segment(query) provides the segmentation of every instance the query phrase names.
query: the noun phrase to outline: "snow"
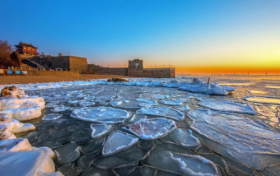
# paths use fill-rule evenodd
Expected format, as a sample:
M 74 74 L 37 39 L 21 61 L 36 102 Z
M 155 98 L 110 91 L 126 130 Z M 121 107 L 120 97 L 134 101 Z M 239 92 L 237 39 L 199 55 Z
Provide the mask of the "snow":
M 213 110 L 223 111 L 228 112 L 232 112 L 248 114 L 252 114 L 252 115 L 256 114 L 256 113 L 252 107 L 248 104 L 247 104 L 240 102 L 225 101 L 211 100 L 205 100 L 207 101 L 203 101 L 199 102 L 199 105 Z
M 143 140 L 152 140 L 160 138 L 166 135 L 176 128 L 176 123 L 173 121 L 168 119 L 160 118 L 156 118 L 152 119 L 147 119 L 138 121 L 132 124 L 126 125 L 128 126 L 123 127 L 123 129 L 134 134 Z
M 102 155 L 105 156 L 111 155 L 117 153 L 121 151 L 129 148 L 138 142 L 139 140 L 138 138 L 134 136 L 124 132 L 120 131 L 115 131 L 111 133 L 106 141 L 102 151 Z
M 101 106 L 99 107 L 94 107 L 82 108 L 76 109 L 72 112 L 71 117 L 79 119 L 85 121 L 101 123 L 106 123 L 111 124 L 116 123 L 120 123 L 124 120 L 130 117 L 130 113 L 126 111 L 121 109 L 107 107 Z
M 169 119 L 180 121 L 184 119 L 184 114 L 181 112 L 172 108 L 164 107 L 144 107 L 137 111 L 137 113 L 147 115 L 161 116 L 162 117 L 171 118 Z
M 227 114 L 222 113 L 215 111 L 201 109 L 197 109 L 188 113 L 188 115 L 193 121 L 191 128 L 198 133 L 199 133 L 204 144 L 212 150 L 224 156 L 232 159 L 239 162 L 252 167 L 258 170 L 262 170 L 266 167 L 276 163 L 280 163 L 280 159 L 279 155 L 280 151 L 280 134 L 261 123 L 242 116 Z

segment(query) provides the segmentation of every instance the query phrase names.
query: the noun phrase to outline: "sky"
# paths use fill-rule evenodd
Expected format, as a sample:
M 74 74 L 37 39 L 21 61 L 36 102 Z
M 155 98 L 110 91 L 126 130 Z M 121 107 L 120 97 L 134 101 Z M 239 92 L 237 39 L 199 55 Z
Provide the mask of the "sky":
M 280 0 L 236 0 L 232 1 L 218 0 L 92 0 L 85 1 L 71 0 L 48 0 L 44 1 L 30 0 L 2 0 L 0 7 L 0 40 L 7 40 L 12 46 L 21 42 L 31 43 L 38 48 L 38 52 L 55 56 L 59 54 L 86 57 L 88 62 L 104 66 L 117 67 L 127 66 L 128 60 L 136 58 L 144 60 L 144 67 L 152 67 L 175 66 L 177 74 L 230 73 L 280 73 Z

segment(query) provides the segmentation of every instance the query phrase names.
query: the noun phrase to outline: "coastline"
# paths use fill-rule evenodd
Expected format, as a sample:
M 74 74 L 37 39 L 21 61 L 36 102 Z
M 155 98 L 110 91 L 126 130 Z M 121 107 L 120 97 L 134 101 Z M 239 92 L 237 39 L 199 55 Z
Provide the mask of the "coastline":
M 123 78 L 130 78 L 133 76 L 115 75 L 95 75 L 85 74 L 87 75 L 80 74 L 80 76 L 0 76 L 0 84 L 14 84 L 31 83 L 35 83 L 52 82 L 71 81 L 83 80 L 94 79 L 106 79 L 114 77 Z

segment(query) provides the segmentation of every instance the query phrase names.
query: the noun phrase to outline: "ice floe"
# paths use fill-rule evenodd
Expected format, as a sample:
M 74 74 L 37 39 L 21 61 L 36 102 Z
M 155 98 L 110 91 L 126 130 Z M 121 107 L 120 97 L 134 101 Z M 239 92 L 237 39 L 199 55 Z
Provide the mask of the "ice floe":
M 103 124 L 91 124 L 91 127 L 90 125 L 92 132 L 91 134 L 92 138 L 96 138 L 101 136 L 109 132 L 112 128 L 112 126 L 111 125 Z
M 196 147 L 200 145 L 200 142 L 198 138 L 194 136 L 192 130 L 188 129 L 185 129 L 180 128 L 173 130 L 171 134 L 171 138 L 178 144 L 184 147 Z
M 141 106 L 141 102 L 134 100 L 136 99 L 129 100 L 131 99 L 119 98 L 118 99 L 114 99 L 109 103 L 114 107 L 122 108 L 126 108 L 131 109 L 129 108 L 135 109 L 143 107 Z
M 224 156 L 254 168 L 258 170 L 262 170 L 266 167 L 280 163 L 280 159 L 279 155 L 280 151 L 280 134 L 277 132 L 272 130 L 264 124 L 257 121 L 254 121 L 248 118 L 241 116 L 220 113 L 216 111 L 201 109 L 197 109 L 188 113 L 188 115 L 193 121 L 191 128 L 199 134 L 204 144 L 212 150 Z
M 79 103 L 79 105 L 84 107 L 91 106 L 95 105 L 95 102 L 91 102 L 83 101 Z
M 199 93 L 203 93 L 211 95 L 226 95 L 235 90 L 235 89 L 223 86 L 222 87 L 216 83 L 205 83 L 200 80 L 196 78 L 195 77 L 191 83 L 186 82 L 182 85 L 179 88 L 179 89 L 192 92 Z
M 161 144 L 156 146 L 156 147 L 145 160 L 144 162 L 164 171 L 170 172 L 176 174 L 182 175 L 205 176 L 219 176 L 220 174 L 215 164 L 207 159 L 197 155 L 194 155 L 186 150 L 171 144 Z
M 71 109 L 67 106 L 57 106 L 53 108 L 52 111 L 53 112 L 61 112 Z
M 43 116 L 42 120 L 47 120 L 45 121 L 52 120 L 56 120 L 62 117 L 62 114 L 54 113 L 49 113 L 51 114 L 47 114 Z
M 176 123 L 173 121 L 168 119 L 160 118 L 156 118 L 152 119 L 148 119 L 137 121 L 137 122 L 132 124 L 126 125 L 123 129 L 132 133 L 139 137 L 140 139 L 147 140 L 152 140 L 157 139 L 164 136 L 169 133 L 176 128 Z
M 160 100 L 160 103 L 167 105 L 175 106 L 179 106 L 183 104 L 184 103 L 178 100 Z
M 69 143 L 65 145 L 56 149 L 55 148 L 55 152 L 57 156 L 57 161 L 58 163 L 64 165 L 62 164 L 67 164 L 72 162 L 76 160 L 76 159 L 80 157 L 80 154 L 81 156 L 79 149 L 80 151 L 80 146 L 74 143 Z
M 115 131 L 110 134 L 103 148 L 102 152 L 103 156 L 111 155 L 115 153 L 119 152 L 128 148 L 129 148 L 135 144 L 139 141 L 139 138 L 136 137 L 127 133 L 120 131 Z
M 164 117 L 179 121 L 183 120 L 184 118 L 184 114 L 181 112 L 172 108 L 164 107 L 144 107 L 137 111 L 137 113 L 147 115 L 151 115 Z
M 99 107 L 94 107 L 82 108 L 76 109 L 72 112 L 71 117 L 79 119 L 85 121 L 101 123 L 107 123 L 111 124 L 116 123 L 120 123 L 124 120 L 130 117 L 130 113 L 124 110 L 115 108 L 105 107 L 101 106 Z
M 248 104 L 240 102 L 225 101 L 213 100 L 205 100 L 207 101 L 203 101 L 199 102 L 199 105 L 213 110 L 223 111 L 228 112 L 232 112 L 248 114 L 252 114 L 252 115 L 256 114 L 256 113 L 252 107 Z
M 243 97 L 244 100 L 254 102 L 268 104 L 280 104 L 280 100 L 279 98 L 271 97 L 256 97 L 246 96 L 248 97 Z

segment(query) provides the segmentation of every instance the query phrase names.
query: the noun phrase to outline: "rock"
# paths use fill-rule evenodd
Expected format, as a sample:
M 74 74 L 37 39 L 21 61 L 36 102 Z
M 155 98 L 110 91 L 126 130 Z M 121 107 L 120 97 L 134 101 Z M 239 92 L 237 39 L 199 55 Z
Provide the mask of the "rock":
M 121 78 L 113 78 L 115 77 L 112 78 L 107 80 L 107 82 L 130 82 L 128 80 Z
M 29 123 L 24 123 L 24 125 L 23 126 L 18 128 L 14 128 L 12 131 L 14 133 L 21 133 L 35 130 L 36 128 L 33 124 Z
M 56 149 L 55 148 L 55 152 L 57 156 L 57 162 L 62 165 L 70 163 L 74 161 L 78 158 L 79 158 L 80 154 L 80 146 L 74 143 L 69 143 L 65 145 Z
M 134 136 L 127 133 L 125 133 L 121 131 L 113 131 L 108 137 L 107 141 L 106 141 L 102 151 L 102 155 L 105 156 L 111 155 L 126 149 L 129 148 L 138 142 L 139 140 L 138 138 Z
M 0 141 L 6 139 L 12 139 L 16 138 L 12 132 L 8 127 L 4 125 L 0 125 Z
M 137 121 L 136 123 L 130 124 L 122 128 L 125 130 L 134 134 L 143 140 L 152 140 L 160 138 L 166 135 L 176 128 L 176 124 L 174 121 L 162 118 L 156 118 L 152 119 L 148 119 Z
M 101 107 L 92 107 L 76 109 L 72 112 L 71 117 L 79 119 L 85 121 L 93 122 L 110 124 L 119 123 L 124 122 L 122 121 L 130 117 L 130 113 L 124 110 L 113 108 L 108 107 L 104 107 L 100 106 Z

